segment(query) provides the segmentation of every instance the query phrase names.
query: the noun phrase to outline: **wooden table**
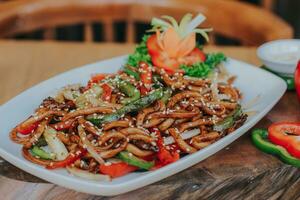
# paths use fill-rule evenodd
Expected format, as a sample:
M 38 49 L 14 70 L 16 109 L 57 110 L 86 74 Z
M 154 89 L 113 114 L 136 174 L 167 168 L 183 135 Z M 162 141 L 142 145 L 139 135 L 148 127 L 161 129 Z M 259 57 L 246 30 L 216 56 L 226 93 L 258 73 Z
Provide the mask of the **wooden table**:
M 228 199 L 296 199 L 300 197 L 300 174 L 298 169 L 285 165 L 272 156 L 259 152 L 250 142 L 249 133 L 245 135 L 226 148 L 202 162 L 182 172 L 158 182 L 132 192 L 111 198 L 114 199 Z M 83 64 L 132 52 L 135 46 L 120 44 L 91 44 L 69 43 L 0 41 L 0 105 L 22 91 L 50 77 Z M 0 158 L 0 193 L 3 199 L 98 199 L 102 198 L 74 191 L 45 182 L 16 168 Z M 271 122 L 283 120 L 300 121 L 299 105 L 294 92 L 288 92 L 264 119 L 259 122 L 257 127 L 267 127 Z M 222 51 L 227 55 L 256 65 L 260 65 L 255 53 L 255 48 L 231 47 L 207 47 L 207 51 Z

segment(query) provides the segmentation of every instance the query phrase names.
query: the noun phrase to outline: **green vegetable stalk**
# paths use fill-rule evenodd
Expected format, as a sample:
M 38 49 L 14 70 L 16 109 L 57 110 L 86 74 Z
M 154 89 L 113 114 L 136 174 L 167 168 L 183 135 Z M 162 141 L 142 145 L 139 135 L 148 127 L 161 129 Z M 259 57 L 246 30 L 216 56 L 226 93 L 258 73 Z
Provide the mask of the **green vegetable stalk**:
M 130 83 L 126 81 L 120 81 L 117 85 L 120 90 L 128 96 L 128 98 L 125 98 L 121 100 L 121 102 L 124 106 L 125 105 L 134 101 L 140 98 L 140 91 L 134 86 Z
M 132 112 L 137 111 L 141 109 L 146 107 L 155 101 L 162 98 L 163 94 L 163 89 L 161 88 L 156 90 L 155 90 L 147 95 L 139 99 L 124 106 L 115 112 L 110 114 L 105 115 L 102 119 L 90 118 L 88 118 L 89 121 L 95 125 L 99 126 L 100 124 L 118 120 L 119 119 L 126 114 Z

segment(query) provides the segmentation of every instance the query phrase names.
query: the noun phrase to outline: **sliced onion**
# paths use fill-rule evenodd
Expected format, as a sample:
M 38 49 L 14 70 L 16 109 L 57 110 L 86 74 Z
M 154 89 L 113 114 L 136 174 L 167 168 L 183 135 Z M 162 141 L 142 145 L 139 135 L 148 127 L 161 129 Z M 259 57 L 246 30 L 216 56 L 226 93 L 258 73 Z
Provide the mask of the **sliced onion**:
M 88 172 L 84 170 L 79 169 L 75 167 L 72 167 L 68 166 L 65 168 L 69 171 L 68 172 L 78 177 L 87 179 L 91 180 L 100 181 L 111 181 L 111 180 L 110 176 L 106 175 L 99 174 L 95 174 Z
M 68 155 L 68 151 L 65 146 L 62 142 L 57 136 L 57 131 L 54 129 L 50 127 L 47 127 L 43 134 L 48 145 L 52 152 L 56 155 L 56 159 L 59 160 L 64 160 Z
M 165 31 L 169 28 L 173 28 L 178 34 L 181 38 L 185 38 L 186 37 L 190 34 L 194 32 L 194 33 L 198 33 L 202 35 L 208 42 L 209 40 L 207 33 L 208 32 L 213 30 L 211 28 L 207 29 L 197 28 L 206 18 L 203 14 L 199 13 L 193 20 L 192 18 L 192 14 L 188 13 L 184 15 L 178 26 L 178 24 L 174 18 L 170 16 L 162 16 L 162 18 L 168 20 L 169 22 L 166 21 L 158 18 L 152 18 L 151 26 L 152 24 L 153 28 L 147 31 L 151 31 L 161 30 Z
M 188 24 L 192 19 L 192 14 L 190 13 L 188 13 L 184 15 L 180 22 L 179 27 L 179 32 L 182 38 L 183 37 L 184 37 L 186 29 L 186 28 Z
M 182 139 L 184 140 L 189 139 L 195 136 L 200 134 L 200 129 L 194 129 L 192 130 L 183 132 L 181 135 Z M 175 141 L 173 137 L 171 136 L 164 138 L 164 144 L 166 145 L 173 144 Z
M 218 99 L 223 100 L 230 100 L 231 98 L 229 95 L 225 94 L 218 94 Z
M 100 164 L 104 164 L 105 162 L 102 157 L 98 154 L 92 145 L 88 140 L 86 137 L 86 134 L 82 126 L 80 124 L 78 127 L 78 132 L 80 137 L 83 144 L 84 145 L 85 145 L 87 150 L 96 161 Z
M 78 108 L 82 108 L 86 106 L 86 104 L 90 104 L 97 103 L 99 102 L 95 102 L 95 98 L 98 98 L 101 94 L 103 90 L 102 89 L 100 86 L 95 84 L 96 85 L 92 85 L 92 87 L 76 98 L 75 103 Z
M 177 22 L 174 18 L 170 16 L 165 15 L 161 17 L 161 18 L 169 20 L 174 28 L 177 30 L 179 29 L 179 26 Z
M 108 164 L 109 163 L 117 163 L 124 162 L 122 160 L 115 158 L 110 158 L 106 160 Z
M 189 33 L 193 32 L 194 29 L 199 26 L 202 22 L 206 20 L 206 17 L 202 14 L 200 12 L 197 16 L 188 23 L 185 30 L 185 35 L 183 36 L 187 36 Z

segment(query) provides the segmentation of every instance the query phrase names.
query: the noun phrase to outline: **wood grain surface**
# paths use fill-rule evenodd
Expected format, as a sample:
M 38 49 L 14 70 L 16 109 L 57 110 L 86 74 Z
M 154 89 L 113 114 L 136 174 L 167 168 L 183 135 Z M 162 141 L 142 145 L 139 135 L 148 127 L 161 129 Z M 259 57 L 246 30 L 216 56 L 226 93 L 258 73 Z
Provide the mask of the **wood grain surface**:
M 274 157 L 258 151 L 251 143 L 248 133 L 223 150 L 192 167 L 168 178 L 132 192 L 110 198 L 90 195 L 74 191 L 45 182 L 16 168 L 5 161 L 0 159 L 0 193 L 3 199 L 131 199 L 257 199 L 300 199 L 300 174 L 298 169 L 284 164 Z M 45 79 L 72 68 L 99 60 L 128 53 L 133 50 L 134 45 L 114 44 L 87 44 L 42 42 L 8 42 L 0 41 L 0 89 L 1 93 L 0 100 L 1 104 L 26 89 Z M 261 127 L 267 127 L 270 123 L 283 120 L 300 121 L 300 107 L 294 92 L 287 92 L 280 101 L 256 126 Z M 256 57 L 254 48 L 232 47 L 210 47 L 205 48 L 209 51 L 223 51 L 226 55 L 258 65 L 259 63 Z

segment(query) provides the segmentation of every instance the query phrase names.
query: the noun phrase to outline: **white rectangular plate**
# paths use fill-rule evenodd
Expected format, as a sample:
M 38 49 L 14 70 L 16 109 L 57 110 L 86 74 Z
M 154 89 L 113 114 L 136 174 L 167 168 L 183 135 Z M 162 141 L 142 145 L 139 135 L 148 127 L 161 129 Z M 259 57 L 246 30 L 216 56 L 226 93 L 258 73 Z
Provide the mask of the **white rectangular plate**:
M 260 97 L 257 103 L 251 109 L 258 112 L 253 116 L 249 117 L 245 124 L 234 132 L 219 140 L 213 144 L 193 154 L 186 156 L 178 161 L 155 171 L 140 173 L 132 173 L 123 177 L 117 178 L 110 182 L 99 182 L 82 179 L 69 175 L 65 169 L 53 170 L 47 170 L 42 167 L 27 161 L 22 157 L 21 150 L 21 146 L 12 142 L 9 138 L 9 132 L 14 126 L 25 119 L 32 114 L 35 108 L 40 104 L 42 100 L 62 87 L 69 84 L 80 83 L 85 84 L 89 79 L 91 74 L 98 73 L 112 73 L 117 71 L 123 64 L 127 56 L 123 56 L 91 64 L 63 73 L 41 83 L 29 89 L 15 97 L 0 107 L 0 120 L 1 124 L 0 135 L 0 155 L 9 162 L 25 171 L 55 184 L 82 192 L 98 195 L 103 195 L 107 196 L 121 194 L 144 186 L 153 183 L 183 170 L 201 161 L 220 150 L 234 141 L 256 124 L 276 103 L 284 93 L 286 89 L 286 85 L 284 81 L 272 74 L 256 67 L 233 59 L 228 59 L 225 65 L 230 74 L 238 76 L 235 82 L 236 87 L 242 91 L 243 97 L 242 104 L 260 95 Z

